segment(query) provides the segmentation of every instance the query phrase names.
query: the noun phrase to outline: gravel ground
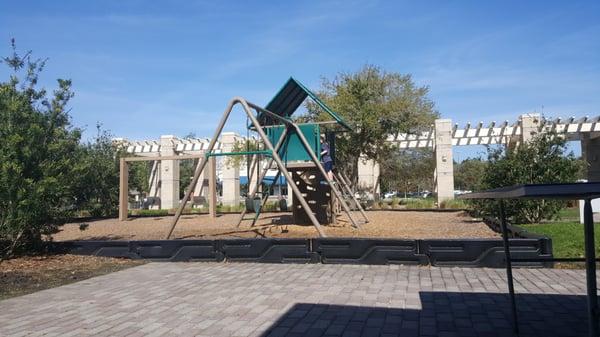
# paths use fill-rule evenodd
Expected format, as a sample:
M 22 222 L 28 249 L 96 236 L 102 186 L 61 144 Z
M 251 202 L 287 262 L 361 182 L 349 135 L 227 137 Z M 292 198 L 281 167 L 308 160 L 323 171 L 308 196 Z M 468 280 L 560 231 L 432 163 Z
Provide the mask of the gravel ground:
M 337 224 L 322 226 L 329 237 L 358 237 L 418 239 L 435 238 L 493 238 L 501 237 L 482 222 L 473 219 L 463 212 L 419 212 L 374 211 L 366 213 L 371 221 L 363 226 L 363 230 L 358 230 L 351 227 L 346 216 L 339 216 Z M 221 215 L 214 219 L 207 215 L 185 215 L 181 217 L 171 238 L 178 239 L 252 238 L 259 237 L 304 238 L 319 237 L 313 225 L 297 225 L 292 223 L 291 213 L 263 213 L 257 226 L 250 228 L 251 221 L 244 221 L 239 229 L 235 227 L 239 215 L 235 214 Z M 118 219 L 108 219 L 86 222 L 89 226 L 84 230 L 80 230 L 80 223 L 72 223 L 62 226 L 61 231 L 53 236 L 55 241 L 74 240 L 107 240 L 136 240 L 165 239 L 172 216 L 152 217 L 134 218 L 121 223 Z M 353 216 L 356 220 L 362 220 L 360 213 L 354 211 Z

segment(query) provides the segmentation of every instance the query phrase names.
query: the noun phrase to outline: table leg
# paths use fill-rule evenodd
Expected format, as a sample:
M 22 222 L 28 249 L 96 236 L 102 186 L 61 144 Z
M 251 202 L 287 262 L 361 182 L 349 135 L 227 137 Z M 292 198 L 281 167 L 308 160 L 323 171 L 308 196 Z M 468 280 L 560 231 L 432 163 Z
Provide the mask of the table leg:
M 519 331 L 518 326 L 517 310 L 515 296 L 513 279 L 512 270 L 512 264 L 509 243 L 507 225 L 506 221 L 505 206 L 505 202 L 502 200 L 500 200 L 500 217 L 502 233 L 505 255 L 507 280 L 511 304 L 512 317 L 513 321 L 513 331 L 518 335 Z
M 585 199 L 584 208 L 584 221 L 586 272 L 588 305 L 588 315 L 589 337 L 598 337 L 598 321 L 600 318 L 598 308 L 598 298 L 597 293 L 596 270 L 595 251 L 594 232 L 593 212 L 591 204 L 591 199 Z

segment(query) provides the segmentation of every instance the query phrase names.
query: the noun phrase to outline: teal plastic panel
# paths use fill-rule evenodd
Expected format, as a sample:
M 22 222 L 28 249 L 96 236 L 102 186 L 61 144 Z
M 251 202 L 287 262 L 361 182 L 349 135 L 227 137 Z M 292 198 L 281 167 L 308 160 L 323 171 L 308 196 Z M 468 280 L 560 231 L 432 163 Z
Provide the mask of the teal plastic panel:
M 283 161 L 311 161 L 310 156 L 303 145 L 295 130 L 291 129 L 289 130 L 283 145 L 279 152 L 279 154 Z M 299 127 L 301 131 L 307 140 L 311 148 L 320 160 L 321 145 L 320 142 L 320 129 L 318 124 L 300 124 Z M 266 128 L 267 134 L 274 147 L 276 145 L 284 129 L 284 125 L 275 127 Z

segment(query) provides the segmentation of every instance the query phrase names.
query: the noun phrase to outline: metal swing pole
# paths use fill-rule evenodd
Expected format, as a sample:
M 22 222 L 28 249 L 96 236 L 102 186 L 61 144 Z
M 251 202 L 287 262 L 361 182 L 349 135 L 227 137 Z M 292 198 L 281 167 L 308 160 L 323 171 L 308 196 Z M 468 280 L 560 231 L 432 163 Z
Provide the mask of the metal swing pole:
M 168 233 L 165 239 L 170 239 L 173 231 L 182 213 L 185 206 L 189 200 L 195 188 L 200 176 L 206 165 L 208 161 L 209 156 L 203 156 L 201 163 L 197 167 L 194 174 L 193 178 L 175 215 L 172 222 Z M 240 102 L 240 98 L 236 97 L 230 101 L 227 107 L 224 112 L 222 117 L 213 136 L 210 141 L 207 151 L 208 154 L 212 152 L 217 141 L 218 136 L 220 135 L 227 120 L 233 108 L 236 103 Z
M 278 153 L 274 148 L 257 120 L 250 111 L 250 106 L 256 109 L 259 109 L 285 123 L 285 124 L 295 126 L 295 124 L 290 121 L 267 110 L 261 108 L 253 104 L 242 101 L 241 103 L 252 122 L 255 126 L 257 132 L 264 142 L 268 149 L 272 151 L 272 156 L 287 181 L 292 181 L 291 175 L 283 163 Z M 298 187 L 294 184 L 289 184 L 292 188 L 293 192 L 304 209 L 321 237 L 327 237 L 320 224 L 313 213 Z
M 354 195 L 354 194 L 347 183 L 346 182 L 341 171 L 337 170 L 339 174 L 334 173 L 334 177 L 337 177 L 338 179 L 349 194 L 353 200 L 365 220 L 366 223 L 370 222 L 364 210 Z
M 255 198 L 254 197 L 257 192 L 259 187 L 264 179 L 269 168 L 272 164 L 274 158 L 271 158 L 266 166 L 258 177 L 257 182 L 253 188 L 251 193 L 248 194 L 248 198 L 249 197 Z M 278 151 L 284 142 L 288 131 L 287 126 L 283 131 L 275 147 L 275 150 Z M 236 227 L 240 228 L 239 227 L 247 211 L 245 206 L 240 216 L 237 223 Z
M 261 207 L 257 213 L 256 211 L 256 215 L 254 218 L 252 223 L 250 227 L 254 227 L 262 209 L 265 206 L 268 199 L 269 194 L 265 194 L 267 195 L 265 196 L 263 196 L 262 200 Z M 278 171 L 270 185 L 268 191 L 270 193 L 271 190 L 275 184 L 275 183 L 279 178 L 281 173 L 282 172 Z

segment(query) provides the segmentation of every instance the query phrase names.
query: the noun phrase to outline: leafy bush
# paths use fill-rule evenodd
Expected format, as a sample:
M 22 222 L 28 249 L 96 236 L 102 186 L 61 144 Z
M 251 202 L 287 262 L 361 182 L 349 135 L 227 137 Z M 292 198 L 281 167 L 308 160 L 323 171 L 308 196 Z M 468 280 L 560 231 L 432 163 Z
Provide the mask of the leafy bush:
M 93 142 L 80 145 L 76 154 L 77 159 L 73 168 L 74 176 L 78 178 L 74 180 L 75 206 L 77 210 L 84 211 L 88 211 L 92 217 L 111 216 L 115 216 L 118 211 L 119 179 L 118 149 L 113 144 L 111 140 L 111 136 L 108 132 L 101 130 L 100 125 L 97 125 L 97 135 Z
M 469 203 L 463 200 L 456 199 L 453 199 L 449 200 L 445 200 L 441 202 L 440 207 L 442 209 L 467 209 L 471 206 L 470 205 Z
M 42 243 L 42 235 L 55 232 L 58 226 L 66 221 L 73 212 L 74 167 L 76 163 L 76 154 L 81 134 L 80 130 L 71 127 L 67 104 L 73 96 L 70 80 L 58 79 L 58 87 L 53 93 L 52 97 L 48 99 L 46 90 L 37 88 L 38 77 L 45 64 L 43 60 L 32 60 L 30 51 L 23 57 L 17 54 L 13 39 L 12 43 L 13 51 L 11 56 L 3 58 L 0 62 L 5 64 L 13 71 L 8 81 L 0 83 L 0 162 L 0 240 L 9 243 L 0 249 L 0 259 L 8 257 L 19 251 L 40 248 Z
M 166 216 L 170 214 L 169 210 L 165 209 L 140 209 L 138 210 L 132 210 L 130 211 L 131 215 L 138 216 Z
M 574 157 L 572 153 L 566 154 L 566 140 L 552 133 L 543 133 L 516 148 L 506 147 L 488 150 L 488 166 L 483 175 L 482 184 L 482 189 L 488 189 L 521 184 L 558 183 L 575 182 L 582 163 Z M 537 223 L 544 219 L 551 219 L 556 217 L 565 204 L 563 201 L 545 200 L 511 200 L 506 202 L 506 215 L 512 218 L 514 223 Z M 475 201 L 474 206 L 475 210 L 484 215 L 498 216 L 498 209 L 496 202 L 484 201 Z

